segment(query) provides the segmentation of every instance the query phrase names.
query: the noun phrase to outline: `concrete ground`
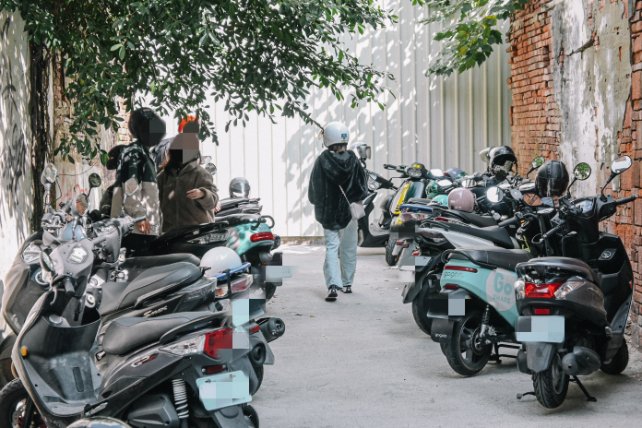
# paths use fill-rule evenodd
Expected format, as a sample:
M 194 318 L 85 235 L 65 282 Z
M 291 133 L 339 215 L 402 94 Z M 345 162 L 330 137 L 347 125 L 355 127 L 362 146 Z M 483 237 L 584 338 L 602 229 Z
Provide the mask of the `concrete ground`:
M 517 371 L 514 361 L 506 360 L 500 365 L 491 363 L 476 377 L 463 378 L 452 371 L 438 346 L 415 325 L 410 306 L 402 304 L 398 272 L 385 265 L 383 251 L 378 249 L 360 249 L 356 279 L 351 296 L 341 293 L 335 303 L 326 303 L 322 268 L 324 249 L 320 247 L 290 246 L 284 249 L 284 263 L 295 268 L 294 276 L 286 280 L 268 306 L 269 314 L 283 318 L 286 323 L 286 334 L 271 344 L 277 360 L 273 366 L 267 366 L 263 386 L 253 401 L 263 428 L 310 427 L 316 428 L 337 427 L 565 427 L 633 427 L 642 425 L 642 361 L 639 353 L 632 352 L 631 363 L 621 376 L 609 376 L 599 372 L 583 378 L 586 386 L 599 401 L 588 403 L 577 386 L 571 383 L 567 400 L 559 409 L 546 410 L 531 396 L 518 401 L 515 394 L 532 390 L 531 378 Z

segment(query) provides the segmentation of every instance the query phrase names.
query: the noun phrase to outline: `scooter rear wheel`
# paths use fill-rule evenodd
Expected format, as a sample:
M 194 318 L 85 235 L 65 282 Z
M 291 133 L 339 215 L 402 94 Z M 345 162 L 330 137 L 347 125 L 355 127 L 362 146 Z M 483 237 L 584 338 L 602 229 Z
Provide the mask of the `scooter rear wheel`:
M 541 372 L 533 374 L 533 385 L 536 398 L 545 408 L 558 408 L 563 402 L 567 394 L 569 383 L 569 376 L 563 371 L 559 354 L 556 354 L 550 366 L 545 370 Z
M 446 357 L 449 364 L 454 371 L 464 376 L 470 376 L 474 375 L 483 369 L 486 365 L 490 358 L 492 350 L 492 346 L 488 344 L 483 344 L 480 337 L 482 315 L 480 311 L 473 311 L 462 319 L 454 324 L 453 332 L 447 343 L 442 349 Z
M 19 379 L 14 379 L 5 386 L 0 392 L 0 426 L 8 428 L 28 428 L 25 424 L 25 419 L 27 416 L 26 411 L 30 406 L 32 410 L 30 427 L 46 427 L 46 425 L 42 420 L 35 407 L 28 396 L 27 392 L 22 383 Z

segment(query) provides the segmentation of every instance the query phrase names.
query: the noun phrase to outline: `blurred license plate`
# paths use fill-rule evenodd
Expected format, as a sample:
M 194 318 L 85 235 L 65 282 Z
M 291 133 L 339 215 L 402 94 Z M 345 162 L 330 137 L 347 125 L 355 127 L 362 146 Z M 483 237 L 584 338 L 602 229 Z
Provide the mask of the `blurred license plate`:
M 423 267 L 427 265 L 430 262 L 431 258 L 432 257 L 426 256 L 415 256 L 415 266 L 418 267 Z
M 243 371 L 232 371 L 196 379 L 196 382 L 199 393 L 199 397 L 206 410 L 211 411 L 226 407 L 250 402 L 253 399 L 249 393 L 249 378 Z
M 211 241 L 223 241 L 227 240 L 227 233 L 213 233 L 208 235 L 207 236 L 208 240 Z
M 415 273 L 414 266 L 403 266 L 399 268 L 398 275 L 399 281 L 403 284 L 407 284 L 411 283 L 414 284 L 415 280 Z
M 562 343 L 565 338 L 565 317 L 556 315 L 548 316 L 519 316 L 516 328 L 516 340 L 519 342 L 533 342 L 556 343 Z

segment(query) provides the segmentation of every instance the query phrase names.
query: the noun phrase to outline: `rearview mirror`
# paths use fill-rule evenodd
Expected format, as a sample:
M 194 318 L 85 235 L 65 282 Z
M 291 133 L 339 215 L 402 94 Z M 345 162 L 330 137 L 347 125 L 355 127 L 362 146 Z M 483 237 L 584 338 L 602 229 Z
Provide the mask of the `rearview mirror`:
M 217 168 L 215 164 L 210 162 L 206 164 L 205 163 L 204 168 L 209 174 L 214 175 L 216 174 L 217 170 Z
M 494 186 L 489 188 L 486 192 L 486 199 L 492 203 L 496 203 L 500 202 L 503 198 L 504 196 L 504 192 L 499 188 Z
M 581 181 L 585 180 L 589 178 L 591 174 L 591 168 L 589 164 L 585 162 L 580 162 L 582 163 L 577 164 L 574 169 L 573 172 L 575 179 Z
M 630 157 L 628 156 L 624 156 L 615 160 L 611 165 L 611 172 L 614 174 L 620 174 L 625 171 L 629 169 L 632 165 L 632 161 Z
M 102 185 L 102 180 L 99 174 L 95 173 L 93 173 L 89 175 L 88 179 L 90 188 L 98 188 Z
M 488 148 L 482 149 L 479 153 L 481 159 L 484 163 L 488 163 L 489 161 L 489 153 L 491 149 L 489 146 Z
M 531 163 L 532 168 L 535 169 L 536 169 L 542 166 L 545 162 L 545 158 L 543 156 L 539 156 L 535 158 L 534 158 L 532 162 Z

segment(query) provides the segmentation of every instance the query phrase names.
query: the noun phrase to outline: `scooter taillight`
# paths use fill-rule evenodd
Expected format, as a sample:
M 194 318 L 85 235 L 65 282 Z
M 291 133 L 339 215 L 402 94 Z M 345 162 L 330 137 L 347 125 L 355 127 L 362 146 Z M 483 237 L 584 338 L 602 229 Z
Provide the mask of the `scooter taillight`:
M 233 329 L 229 328 L 221 328 L 205 334 L 205 338 L 203 348 L 203 352 L 214 359 L 219 359 L 219 351 L 226 349 L 232 349 L 233 345 Z
M 274 240 L 274 234 L 271 232 L 258 232 L 260 233 L 255 233 L 250 236 L 250 241 L 253 242 L 258 242 L 265 241 Z
M 453 265 L 447 265 L 444 267 L 444 271 L 445 270 L 464 271 L 465 272 L 475 273 L 479 271 L 478 270 L 474 268 L 465 266 Z
M 421 256 L 421 251 L 418 249 L 417 249 L 412 252 L 412 256 L 419 257 L 417 256 Z
M 563 283 L 559 282 L 538 284 L 530 282 L 526 282 L 524 286 L 525 297 L 530 298 L 551 299 L 555 298 L 555 292 L 561 287 Z

